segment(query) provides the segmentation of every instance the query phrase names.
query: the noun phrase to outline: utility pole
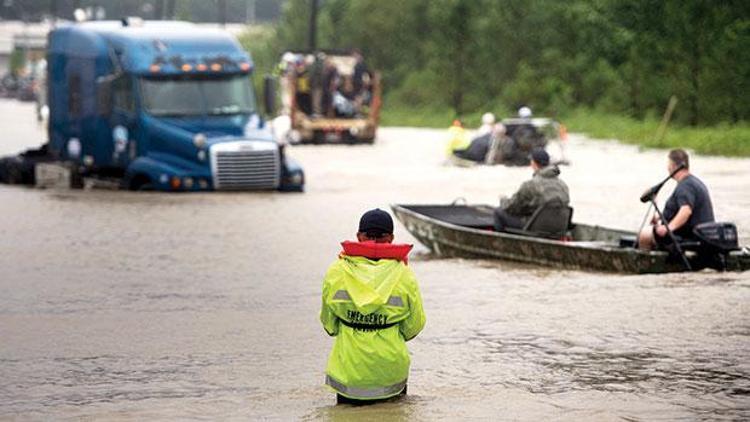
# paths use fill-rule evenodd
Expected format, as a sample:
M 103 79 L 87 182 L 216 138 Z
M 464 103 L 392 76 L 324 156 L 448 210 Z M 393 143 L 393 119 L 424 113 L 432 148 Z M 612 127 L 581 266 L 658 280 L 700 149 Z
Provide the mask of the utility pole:
M 246 23 L 250 24 L 254 24 L 256 19 L 255 17 L 256 15 L 256 0 L 246 0 Z
M 163 20 L 164 18 L 164 0 L 156 0 L 154 3 L 154 19 L 159 20 Z
M 310 51 L 313 52 L 316 50 L 317 21 L 318 4 L 318 0 L 311 0 L 311 8 L 309 28 L 309 42 L 308 46 Z
M 57 0 L 50 0 L 50 14 L 53 25 L 56 20 L 58 11 L 57 4 Z
M 166 7 L 166 18 L 170 20 L 176 19 L 175 18 L 175 8 L 176 0 L 167 0 Z
M 81 0 L 73 0 L 73 11 L 77 10 L 81 8 Z
M 661 146 L 664 137 L 666 133 L 667 127 L 671 119 L 674 110 L 678 102 L 678 99 L 676 95 L 672 95 L 669 100 L 668 105 L 666 109 L 660 124 L 658 127 L 656 137 L 657 141 L 657 145 Z
M 219 22 L 223 28 L 226 24 L 227 20 L 227 4 L 226 0 L 218 0 L 219 6 L 219 11 L 218 9 L 219 17 Z
M 54 28 L 57 26 L 58 16 L 60 12 L 59 4 L 59 0 L 50 0 L 50 11 L 51 27 Z

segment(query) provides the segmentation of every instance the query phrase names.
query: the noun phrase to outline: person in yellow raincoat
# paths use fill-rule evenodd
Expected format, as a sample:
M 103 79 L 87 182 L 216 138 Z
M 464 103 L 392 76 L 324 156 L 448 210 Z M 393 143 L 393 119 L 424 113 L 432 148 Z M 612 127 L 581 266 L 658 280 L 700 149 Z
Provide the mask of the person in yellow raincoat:
M 357 236 L 358 242 L 342 242 L 343 251 L 328 270 L 323 283 L 320 319 L 326 332 L 335 339 L 329 358 L 326 373 L 326 384 L 336 392 L 338 403 L 364 404 L 380 401 L 405 394 L 409 371 L 410 359 L 405 342 L 414 338 L 424 327 L 426 321 L 416 277 L 407 265 L 407 256 L 413 245 L 393 244 L 393 220 L 387 212 L 376 209 L 367 212 L 361 217 Z
M 460 120 L 456 119 L 453 122 L 452 126 L 448 129 L 450 137 L 446 147 L 446 155 L 451 158 L 455 152 L 467 149 L 471 145 L 471 140 L 466 130 L 463 126 Z

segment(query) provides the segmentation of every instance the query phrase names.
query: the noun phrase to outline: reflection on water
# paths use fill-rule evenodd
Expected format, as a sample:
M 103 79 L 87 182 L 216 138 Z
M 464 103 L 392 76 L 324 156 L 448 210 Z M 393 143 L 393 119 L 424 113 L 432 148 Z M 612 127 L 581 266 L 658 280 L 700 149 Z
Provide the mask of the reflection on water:
M 411 263 L 421 283 L 428 320 L 424 333 L 410 344 L 413 362 L 407 399 L 365 407 L 335 406 L 334 395 L 321 384 L 330 341 L 317 322 L 321 276 L 338 251 L 338 242 L 353 235 L 361 210 L 394 202 L 447 202 L 461 195 L 473 202 L 495 203 L 498 194 L 511 192 L 528 174 L 528 170 L 506 167 L 459 169 L 441 166 L 442 131 L 385 129 L 374 147 L 319 146 L 294 148 L 292 154 L 307 166 L 309 185 L 307 194 L 221 194 L 169 195 L 120 192 L 50 192 L 0 186 L 3 215 L 0 225 L 0 418 L 48 419 L 88 417 L 100 419 L 227 419 L 270 418 L 314 420 L 555 419 L 598 420 L 750 419 L 750 275 L 710 273 L 637 276 L 583 273 L 495 262 L 433 258 L 419 245 Z M 633 229 L 644 213 L 636 197 L 663 173 L 664 152 L 645 152 L 611 143 L 593 143 L 574 138 L 569 150 L 574 165 L 562 170 L 571 190 L 578 220 Z M 748 239 L 750 219 L 735 201 L 750 204 L 750 166 L 746 160 L 695 157 L 694 166 L 713 190 L 719 219 L 737 221 L 743 238 Z M 396 237 L 413 241 L 400 226 Z

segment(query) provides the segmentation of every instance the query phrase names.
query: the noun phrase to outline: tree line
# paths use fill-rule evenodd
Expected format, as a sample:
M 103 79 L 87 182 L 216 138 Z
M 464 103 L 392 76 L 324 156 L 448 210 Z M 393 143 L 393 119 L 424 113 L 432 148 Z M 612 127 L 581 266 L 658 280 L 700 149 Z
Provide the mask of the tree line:
M 750 114 L 750 3 L 745 0 L 502 0 L 324 0 L 319 9 L 317 46 L 325 48 L 361 48 L 370 67 L 381 71 L 388 101 L 411 107 L 450 107 L 459 115 L 485 108 L 510 110 L 522 105 L 531 105 L 538 114 L 557 115 L 573 108 L 586 107 L 640 118 L 661 113 L 672 95 L 680 101 L 673 118 L 687 125 L 746 122 Z M 311 0 L 287 0 L 269 43 L 251 49 L 269 56 L 268 48 L 276 55 L 289 48 L 307 47 Z
M 125 16 L 136 16 L 146 19 L 177 19 L 198 22 L 214 22 L 243 23 L 249 21 L 269 21 L 278 19 L 282 0 L 3 0 L 0 4 L 0 20 L 39 21 L 46 17 L 52 17 L 73 20 L 73 11 L 78 8 L 85 8 L 103 9 L 107 19 L 119 19 Z

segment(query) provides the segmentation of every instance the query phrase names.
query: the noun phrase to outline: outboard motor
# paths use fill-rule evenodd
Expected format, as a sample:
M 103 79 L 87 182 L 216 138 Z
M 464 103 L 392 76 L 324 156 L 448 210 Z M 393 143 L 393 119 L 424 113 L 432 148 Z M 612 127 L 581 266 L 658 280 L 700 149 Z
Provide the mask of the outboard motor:
M 697 225 L 693 230 L 694 235 L 699 239 L 700 245 L 697 249 L 698 254 L 702 262 L 707 266 L 721 271 L 725 271 L 727 267 L 726 262 L 727 255 L 732 251 L 739 250 L 738 235 L 736 225 L 728 222 L 711 222 Z

